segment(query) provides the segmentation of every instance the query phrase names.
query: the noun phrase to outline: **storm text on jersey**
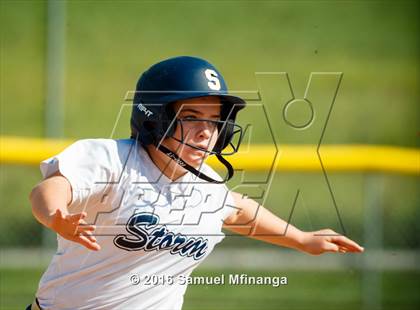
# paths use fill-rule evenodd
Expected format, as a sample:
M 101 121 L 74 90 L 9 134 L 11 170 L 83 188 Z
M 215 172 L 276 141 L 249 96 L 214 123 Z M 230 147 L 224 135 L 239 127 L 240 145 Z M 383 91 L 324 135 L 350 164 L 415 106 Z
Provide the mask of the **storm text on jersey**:
M 114 239 L 114 244 L 120 248 L 129 251 L 137 251 L 141 250 L 148 251 L 152 251 L 169 250 L 171 254 L 175 255 L 177 254 L 188 257 L 192 257 L 197 261 L 205 255 L 208 243 L 208 240 L 201 237 L 188 237 L 179 233 L 175 234 L 169 231 L 166 225 L 159 225 L 159 218 L 156 214 L 143 212 L 131 216 L 126 225 L 126 229 L 131 235 L 121 234 L 117 235 Z

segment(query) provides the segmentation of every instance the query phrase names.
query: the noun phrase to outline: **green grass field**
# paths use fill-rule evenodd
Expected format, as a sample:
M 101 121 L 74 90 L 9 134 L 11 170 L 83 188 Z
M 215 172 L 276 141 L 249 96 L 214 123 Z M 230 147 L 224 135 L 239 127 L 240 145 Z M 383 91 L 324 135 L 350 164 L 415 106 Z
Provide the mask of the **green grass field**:
M 234 285 L 212 286 L 190 285 L 185 296 L 183 310 L 202 310 L 225 309 L 250 310 L 260 308 L 271 310 L 280 309 L 295 310 L 351 310 L 362 309 L 362 300 L 361 273 L 352 271 L 344 272 L 311 272 L 281 271 L 247 272 L 243 270 L 225 270 L 211 271 L 201 270 L 193 274 L 197 276 L 204 276 L 240 273 L 246 273 L 250 276 L 267 276 L 271 275 L 288 276 L 288 285 L 276 287 L 266 286 L 244 286 Z M 43 270 L 39 269 L 0 269 L 1 275 L 1 309 L 23 309 L 32 299 Z M 382 303 L 383 309 L 417 309 L 420 304 L 420 292 L 419 272 L 405 272 L 401 273 L 386 272 L 382 274 L 383 279 L 382 294 L 383 298 Z
M 259 90 L 262 86 L 270 88 L 261 101 L 267 108 L 271 122 L 276 123 L 281 112 L 279 107 L 288 96 L 283 84 L 259 84 L 254 73 L 258 71 L 275 71 L 288 72 L 296 98 L 302 98 L 311 72 L 343 72 L 343 78 L 323 140 L 323 144 L 381 144 L 419 148 L 419 79 L 420 22 L 418 1 L 194 1 L 67 1 L 64 110 L 63 137 L 72 139 L 109 137 L 124 100 L 127 91 L 133 90 L 140 73 L 159 60 L 178 55 L 193 55 L 207 58 L 220 69 L 232 90 Z M 45 128 L 47 25 L 47 2 L 1 0 L 0 5 L 0 135 L 43 137 Z M 362 308 L 361 271 L 347 272 L 281 272 L 289 276 L 289 286 L 275 289 L 268 287 L 190 287 L 186 294 L 185 309 L 288 309 L 352 310 Z M 330 173 L 329 178 L 348 236 L 363 244 L 366 236 L 377 227 L 365 232 L 363 227 L 369 198 L 375 195 L 383 215 L 383 247 L 387 249 L 419 250 L 420 201 L 418 176 L 380 174 L 373 176 L 376 185 L 374 191 L 369 185 L 372 175 L 365 173 Z M 0 248 L 38 246 L 42 243 L 41 227 L 31 215 L 28 197 L 31 188 L 39 181 L 40 173 L 37 167 L 0 165 Z M 299 186 L 304 189 L 291 222 L 306 231 L 328 226 L 340 230 L 321 173 L 277 173 L 274 178 L 265 206 L 281 217 L 287 218 L 291 208 L 291 199 Z M 1 309 L 22 309 L 32 300 L 42 269 L 10 270 L 3 269 L 1 273 Z M 418 272 L 383 273 L 383 309 L 417 309 L 420 304 Z M 252 122 L 252 143 L 268 143 L 270 139 L 265 120 L 251 107 L 241 113 L 239 120 L 242 125 Z M 275 126 L 274 134 L 278 144 L 316 143 L 320 137 L 319 123 L 314 131 L 284 131 Z M 254 246 L 256 250 L 267 245 L 244 238 L 228 238 L 220 247 Z M 311 94 L 315 104 L 326 104 L 331 89 L 317 83 Z M 115 138 L 126 138 L 129 133 L 129 113 L 126 109 L 116 127 Z M 264 189 L 259 183 L 264 177 L 264 173 L 247 174 L 246 181 Z M 305 117 L 305 111 L 295 111 L 297 119 Z M 231 185 L 238 184 L 238 173 Z M 204 269 L 196 274 L 208 273 Z
M 67 1 L 65 72 L 65 109 L 64 136 L 73 138 L 90 137 L 105 137 L 110 134 L 127 90 L 132 90 L 140 74 L 156 61 L 177 55 L 197 55 L 211 60 L 224 74 L 232 90 L 255 90 L 259 88 L 254 73 L 258 71 L 275 71 L 288 72 L 297 98 L 302 97 L 311 72 L 343 72 L 344 76 L 325 139 L 325 143 L 366 143 L 417 146 L 418 117 L 418 85 L 419 17 L 418 2 L 351 2 L 235 1 L 172 2 L 168 1 L 127 1 L 123 2 Z M 1 61 L 1 132 L 8 135 L 43 136 L 46 77 L 46 27 L 47 15 L 46 1 L 0 1 Z M 312 143 L 315 131 L 301 138 L 299 134 L 278 132 L 280 143 Z M 115 134 L 119 137 L 127 137 L 128 119 Z M 266 133 L 258 130 L 256 138 L 260 143 L 268 142 Z M 248 110 L 240 114 L 255 120 L 255 112 Z M 266 106 L 274 106 L 277 102 L 265 101 Z

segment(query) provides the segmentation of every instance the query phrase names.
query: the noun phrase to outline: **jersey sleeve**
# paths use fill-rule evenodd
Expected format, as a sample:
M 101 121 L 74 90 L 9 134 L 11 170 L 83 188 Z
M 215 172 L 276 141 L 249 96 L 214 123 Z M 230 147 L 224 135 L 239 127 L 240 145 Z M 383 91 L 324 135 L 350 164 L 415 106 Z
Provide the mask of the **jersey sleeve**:
M 226 194 L 222 211 L 222 219 L 225 220 L 231 215 L 235 213 L 237 210 L 234 199 L 228 188 L 224 184 L 224 189 L 226 192 Z
M 211 186 L 218 186 L 220 189 L 219 194 L 219 198 L 220 196 L 222 206 L 220 211 L 218 212 L 221 212 L 222 220 L 226 220 L 229 216 L 236 212 L 237 209 L 235 205 L 234 199 L 231 193 L 230 194 L 230 189 L 225 185 L 227 184 L 214 184 Z M 214 179 L 220 181 L 224 179 L 213 169 L 209 166 L 209 165 L 205 164 L 202 167 L 202 171 L 206 174 Z
M 72 200 L 70 207 L 74 205 L 79 205 L 88 199 L 99 199 L 107 185 L 115 177 L 115 170 L 112 159 L 113 155 L 112 142 L 104 142 L 105 139 L 89 139 L 78 141 L 68 147 L 62 152 L 55 156 L 41 162 L 40 169 L 44 180 L 58 171 L 68 180 L 71 185 L 72 191 Z

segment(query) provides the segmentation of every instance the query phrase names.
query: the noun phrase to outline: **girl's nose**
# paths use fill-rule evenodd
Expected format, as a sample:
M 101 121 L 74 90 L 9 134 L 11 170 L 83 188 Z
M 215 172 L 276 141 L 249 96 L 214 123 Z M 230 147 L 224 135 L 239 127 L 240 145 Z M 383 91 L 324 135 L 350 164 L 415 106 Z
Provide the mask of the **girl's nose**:
M 216 129 L 214 125 L 210 122 L 204 121 L 203 122 L 199 122 L 199 124 L 196 124 L 199 126 L 199 130 L 198 133 L 200 138 L 207 139 L 209 139 L 213 136 L 211 135 L 217 134 L 215 131 Z

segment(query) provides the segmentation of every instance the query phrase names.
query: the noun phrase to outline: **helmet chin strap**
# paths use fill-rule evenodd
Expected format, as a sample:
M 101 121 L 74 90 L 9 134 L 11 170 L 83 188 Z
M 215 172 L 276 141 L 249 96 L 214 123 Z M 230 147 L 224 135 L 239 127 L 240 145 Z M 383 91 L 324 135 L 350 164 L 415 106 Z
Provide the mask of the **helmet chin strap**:
M 221 184 L 225 183 L 233 177 L 234 171 L 232 165 L 225 159 L 219 154 L 216 154 L 216 156 L 221 163 L 227 168 L 228 174 L 226 178 L 222 181 L 216 180 L 210 177 L 199 171 L 187 163 L 182 159 L 174 152 L 170 150 L 161 144 L 159 143 L 156 148 L 163 153 L 171 159 L 177 164 L 187 170 L 201 179 L 212 183 Z

